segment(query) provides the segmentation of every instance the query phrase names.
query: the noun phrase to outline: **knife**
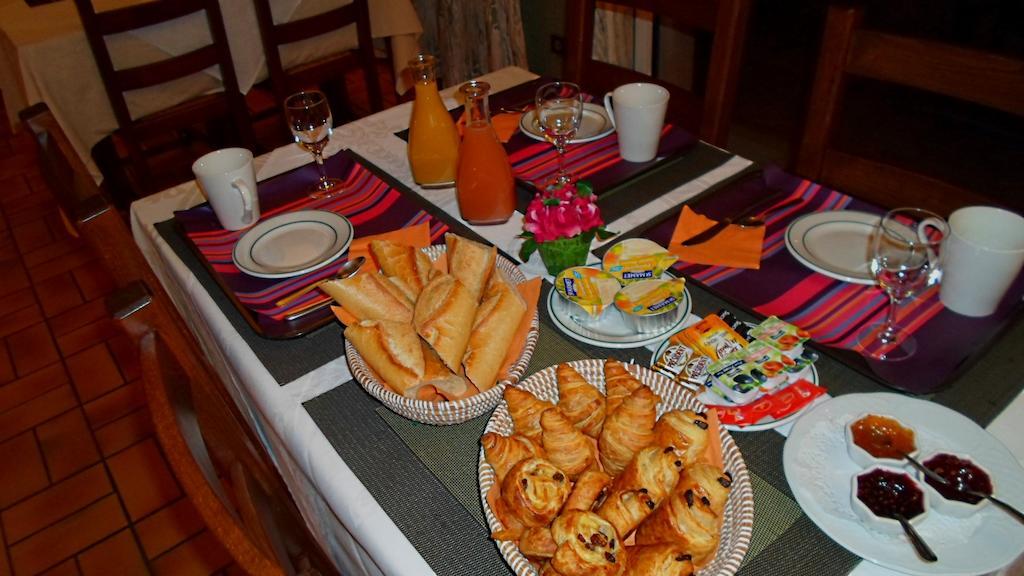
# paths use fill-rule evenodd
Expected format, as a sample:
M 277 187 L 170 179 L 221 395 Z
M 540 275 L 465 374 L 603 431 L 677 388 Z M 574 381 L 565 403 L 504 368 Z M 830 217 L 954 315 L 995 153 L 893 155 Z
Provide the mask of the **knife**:
M 719 221 L 711 227 L 681 242 L 682 246 L 691 246 L 708 241 L 734 222 L 750 215 L 756 214 L 772 206 L 779 198 L 787 193 L 786 191 L 775 191 L 766 197 L 737 213 L 723 219 Z

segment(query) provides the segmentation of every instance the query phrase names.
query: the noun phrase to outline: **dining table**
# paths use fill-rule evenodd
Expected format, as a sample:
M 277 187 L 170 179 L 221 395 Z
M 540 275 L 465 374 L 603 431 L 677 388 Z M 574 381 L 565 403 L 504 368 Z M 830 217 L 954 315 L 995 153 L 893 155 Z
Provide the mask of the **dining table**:
M 512 574 L 491 538 L 477 489 L 478 444 L 489 414 L 456 425 L 432 426 L 406 419 L 375 400 L 355 380 L 344 353 L 342 328 L 333 320 L 289 338 L 267 338 L 247 319 L 230 287 L 190 240 L 188 219 L 204 210 L 205 198 L 195 182 L 188 182 L 133 202 L 129 216 L 135 241 L 284 478 L 312 533 L 343 574 L 434 575 Z M 395 216 L 393 224 L 428 221 L 434 240 L 451 230 L 492 244 L 528 276 L 545 278 L 538 309 L 540 318 L 539 339 L 526 375 L 563 361 L 607 357 L 649 366 L 655 344 L 646 347 L 608 348 L 570 338 L 555 327 L 544 300 L 552 282 L 537 253 L 525 262 L 518 259 L 523 221 L 522 205 L 505 224 L 473 227 L 461 219 L 453 189 L 429 189 L 416 186 L 408 164 L 404 131 L 409 128 L 410 102 L 335 128 L 326 152 L 328 169 L 367 169 L 395 205 L 407 202 L 410 213 Z M 753 487 L 755 516 L 750 546 L 738 575 L 852 574 L 858 576 L 884 576 L 900 573 L 862 559 L 825 534 L 799 506 L 783 469 L 783 452 L 792 424 L 769 430 L 731 434 L 746 461 Z M 595 262 L 608 246 L 624 237 L 658 237 L 684 206 L 712 206 L 738 181 L 760 168 L 755 162 L 681 134 L 672 152 L 642 171 L 629 174 L 601 191 L 598 201 L 608 228 L 619 235 L 595 244 L 589 260 Z M 1024 327 L 1014 309 L 962 366 L 947 371 L 944 385 L 919 396 L 962 413 L 1004 443 L 1018 462 L 1024 462 L 1024 398 L 1018 364 L 1024 344 Z M 846 351 L 816 344 L 818 380 L 831 396 L 892 391 L 892 383 Z M 767 314 L 728 286 L 728 271 L 684 268 L 694 319 L 726 308 L 745 321 L 757 321 Z M 255 158 L 261 202 L 269 202 L 290 183 L 300 196 L 302 178 L 315 177 L 309 153 L 290 144 Z M 483 75 L 496 99 L 538 79 L 532 72 L 512 66 Z M 777 170 L 772 177 L 809 200 L 856 201 Z M 459 108 L 454 86 L 441 92 L 448 109 Z M 1002 574 L 1020 574 L 1020 558 Z M 1005 495 L 1019 506 L 1024 494 Z M 784 249 L 771 258 L 791 258 Z M 593 173 L 596 182 L 609 173 Z M 514 166 L 521 154 L 511 152 Z
M 18 129 L 18 111 L 39 102 L 45 102 L 97 183 L 103 179 L 91 156 L 92 146 L 116 130 L 117 123 L 73 0 L 63 0 L 32 6 L 21 0 L 0 1 L 0 88 L 12 128 Z M 203 13 L 198 12 L 172 21 L 107 37 L 115 68 L 140 65 L 180 55 L 210 43 L 210 34 Z M 244 94 L 268 76 L 253 0 L 219 0 L 228 42 L 240 90 Z M 401 72 L 416 53 L 422 26 L 411 0 L 368 0 L 372 38 L 389 42 L 398 93 L 408 88 Z M 155 87 L 127 92 L 126 100 L 133 117 L 143 116 L 205 93 L 222 89 L 218 70 L 209 70 Z M 358 44 L 354 27 L 347 28 L 285 46 L 281 50 L 282 65 L 287 68 L 354 47 Z M 312 16 L 344 4 L 350 0 L 270 0 L 275 23 Z M 98 12 L 138 4 L 143 0 L 95 0 Z

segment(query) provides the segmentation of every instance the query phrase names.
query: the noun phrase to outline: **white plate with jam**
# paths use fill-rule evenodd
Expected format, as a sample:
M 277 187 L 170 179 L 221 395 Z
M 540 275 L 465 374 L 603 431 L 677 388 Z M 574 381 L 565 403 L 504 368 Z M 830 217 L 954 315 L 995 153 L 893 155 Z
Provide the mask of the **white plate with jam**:
M 991 474 L 997 496 L 1018 508 L 1024 507 L 1024 469 L 1004 445 L 967 417 L 936 403 L 891 393 L 845 394 L 822 403 L 797 420 L 785 444 L 783 461 L 786 477 L 796 500 L 807 515 L 831 538 L 858 556 L 884 567 L 915 575 L 965 576 L 995 571 L 1007 565 L 1024 551 L 1024 526 L 995 506 L 986 506 L 970 517 L 958 518 L 941 514 L 934 506 L 916 529 L 939 558 L 934 564 L 920 559 L 904 535 L 892 536 L 871 530 L 858 520 L 851 507 L 851 478 L 864 469 L 852 461 L 846 449 L 845 426 L 866 413 L 890 416 L 917 431 L 916 441 L 921 453 L 946 452 L 967 455 Z M 915 477 L 911 468 L 905 467 L 908 475 Z

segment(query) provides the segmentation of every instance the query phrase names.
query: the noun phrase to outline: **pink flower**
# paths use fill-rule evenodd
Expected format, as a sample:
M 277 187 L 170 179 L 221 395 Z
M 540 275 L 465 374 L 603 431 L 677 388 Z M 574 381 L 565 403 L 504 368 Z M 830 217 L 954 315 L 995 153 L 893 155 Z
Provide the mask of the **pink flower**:
M 524 230 L 532 234 L 536 242 L 541 243 L 563 238 L 570 238 L 595 229 L 603 225 L 599 209 L 595 203 L 595 196 L 591 194 L 581 196 L 575 186 L 568 186 L 562 188 L 537 194 L 528 205 L 524 221 Z

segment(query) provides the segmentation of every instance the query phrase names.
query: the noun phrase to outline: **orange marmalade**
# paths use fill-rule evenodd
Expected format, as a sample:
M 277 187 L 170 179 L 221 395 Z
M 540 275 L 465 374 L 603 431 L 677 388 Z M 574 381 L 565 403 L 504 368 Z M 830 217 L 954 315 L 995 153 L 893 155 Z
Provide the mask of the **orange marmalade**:
M 879 415 L 869 414 L 859 419 L 850 426 L 854 443 L 876 458 L 902 459 L 904 455 L 914 452 L 916 448 L 914 432 L 910 429 L 903 426 L 895 419 Z

